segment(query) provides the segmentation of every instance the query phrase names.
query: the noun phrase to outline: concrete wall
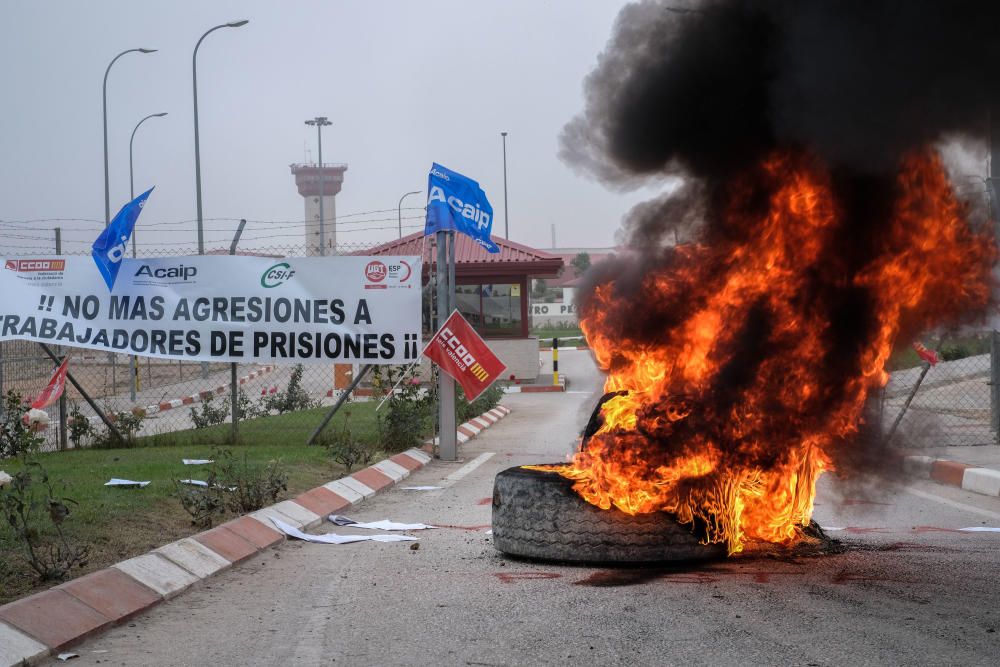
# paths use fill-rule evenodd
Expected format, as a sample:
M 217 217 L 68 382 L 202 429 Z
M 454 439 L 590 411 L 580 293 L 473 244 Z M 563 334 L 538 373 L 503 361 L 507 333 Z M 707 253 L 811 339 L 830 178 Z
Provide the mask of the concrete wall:
M 576 307 L 574 303 L 565 301 L 561 303 L 547 303 L 537 302 L 529 304 L 529 311 L 531 318 L 531 326 L 536 327 L 567 326 L 576 326 L 578 322 Z
M 517 380 L 531 382 L 536 381 L 539 375 L 540 358 L 538 337 L 530 337 L 526 339 L 490 339 L 486 341 L 490 348 L 508 367 L 501 379 L 505 381 L 509 380 L 511 374 L 514 374 Z M 427 358 L 422 357 L 419 366 L 418 377 L 425 382 L 429 381 L 431 377 L 431 363 Z M 360 366 L 355 364 L 352 368 L 352 372 L 359 372 Z M 344 379 L 344 387 L 350 382 L 353 375 Z
M 525 339 L 490 339 L 486 341 L 491 349 L 508 367 L 504 377 L 508 380 L 512 373 L 521 381 L 533 381 L 537 379 L 539 370 L 539 345 L 537 337 L 530 337 Z

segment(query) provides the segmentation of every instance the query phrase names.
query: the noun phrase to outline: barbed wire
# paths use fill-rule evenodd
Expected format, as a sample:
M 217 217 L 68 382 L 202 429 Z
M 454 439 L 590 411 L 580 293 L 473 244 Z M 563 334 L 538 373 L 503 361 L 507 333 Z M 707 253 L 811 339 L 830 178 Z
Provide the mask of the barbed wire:
M 11 224 L 27 224 L 61 222 L 76 222 L 105 224 L 104 219 L 74 218 L 48 218 L 26 219 L 10 219 L 0 218 L 0 226 L 7 226 Z M 338 221 L 347 218 L 393 212 L 393 209 L 372 209 L 372 210 L 336 215 Z M 247 223 L 262 223 L 266 224 L 279 223 L 303 223 L 308 221 L 304 218 L 300 219 L 274 220 L 251 219 L 247 218 Z M 225 217 L 215 217 L 211 218 L 202 218 L 203 222 L 217 222 L 222 221 L 237 222 L 245 218 Z M 189 219 L 174 221 L 161 221 L 153 224 L 175 224 L 196 223 L 198 219 Z M 426 211 L 426 207 L 402 207 L 399 211 Z M 388 218 L 369 219 L 367 222 L 389 220 L 396 220 L 396 217 Z M 365 221 L 350 221 L 354 223 Z

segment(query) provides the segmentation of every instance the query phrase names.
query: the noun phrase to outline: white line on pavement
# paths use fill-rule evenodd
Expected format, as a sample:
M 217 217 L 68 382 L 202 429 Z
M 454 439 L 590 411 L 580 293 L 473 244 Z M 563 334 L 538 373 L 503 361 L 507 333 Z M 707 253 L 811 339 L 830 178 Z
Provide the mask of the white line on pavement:
M 451 474 L 446 477 L 440 484 L 443 488 L 449 487 L 459 481 L 495 455 L 493 452 L 485 452 L 474 459 Z
M 987 517 L 996 520 L 1000 520 L 1000 513 L 982 509 L 963 503 L 945 498 L 931 493 L 909 488 L 904 488 L 903 491 L 924 499 L 929 500 L 967 512 Z

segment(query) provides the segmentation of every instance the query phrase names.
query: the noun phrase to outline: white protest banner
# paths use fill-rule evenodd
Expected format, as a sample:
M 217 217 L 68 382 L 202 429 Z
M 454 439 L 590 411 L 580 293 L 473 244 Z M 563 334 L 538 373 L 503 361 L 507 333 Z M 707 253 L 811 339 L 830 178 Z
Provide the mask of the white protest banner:
M 124 259 L 112 293 L 89 257 L 53 257 L 6 258 L 0 274 L 0 340 L 19 338 L 61 345 L 163 358 L 208 361 L 282 361 L 308 363 L 353 362 L 371 364 L 404 364 L 418 359 L 421 327 L 421 266 L 419 257 L 345 256 L 278 259 L 242 256 L 194 256 L 148 259 Z

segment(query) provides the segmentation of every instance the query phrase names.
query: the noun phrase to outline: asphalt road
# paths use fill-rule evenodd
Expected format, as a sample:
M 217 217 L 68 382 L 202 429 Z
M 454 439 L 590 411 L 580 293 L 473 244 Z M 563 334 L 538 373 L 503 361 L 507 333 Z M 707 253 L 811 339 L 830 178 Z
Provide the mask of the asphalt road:
M 571 379 L 571 394 L 513 394 L 504 400 L 515 412 L 464 447 L 462 464 L 435 463 L 406 480 L 406 485 L 435 485 L 473 461 L 479 465 L 444 490 L 428 492 L 393 490 L 350 512 L 353 519 L 422 522 L 449 527 L 419 533 L 419 550 L 406 543 L 366 543 L 338 546 L 291 542 L 250 561 L 96 639 L 76 647 L 76 665 L 531 665 L 535 664 L 658 665 L 782 664 L 787 665 L 996 665 L 1000 659 L 999 533 L 953 532 L 968 526 L 1000 526 L 1000 501 L 927 482 L 859 487 L 824 478 L 815 517 L 846 547 L 840 554 L 809 557 L 742 557 L 690 569 L 603 569 L 508 560 L 493 549 L 488 533 L 493 476 L 507 466 L 561 460 L 588 416 L 599 380 L 586 352 L 566 352 L 560 365 Z

